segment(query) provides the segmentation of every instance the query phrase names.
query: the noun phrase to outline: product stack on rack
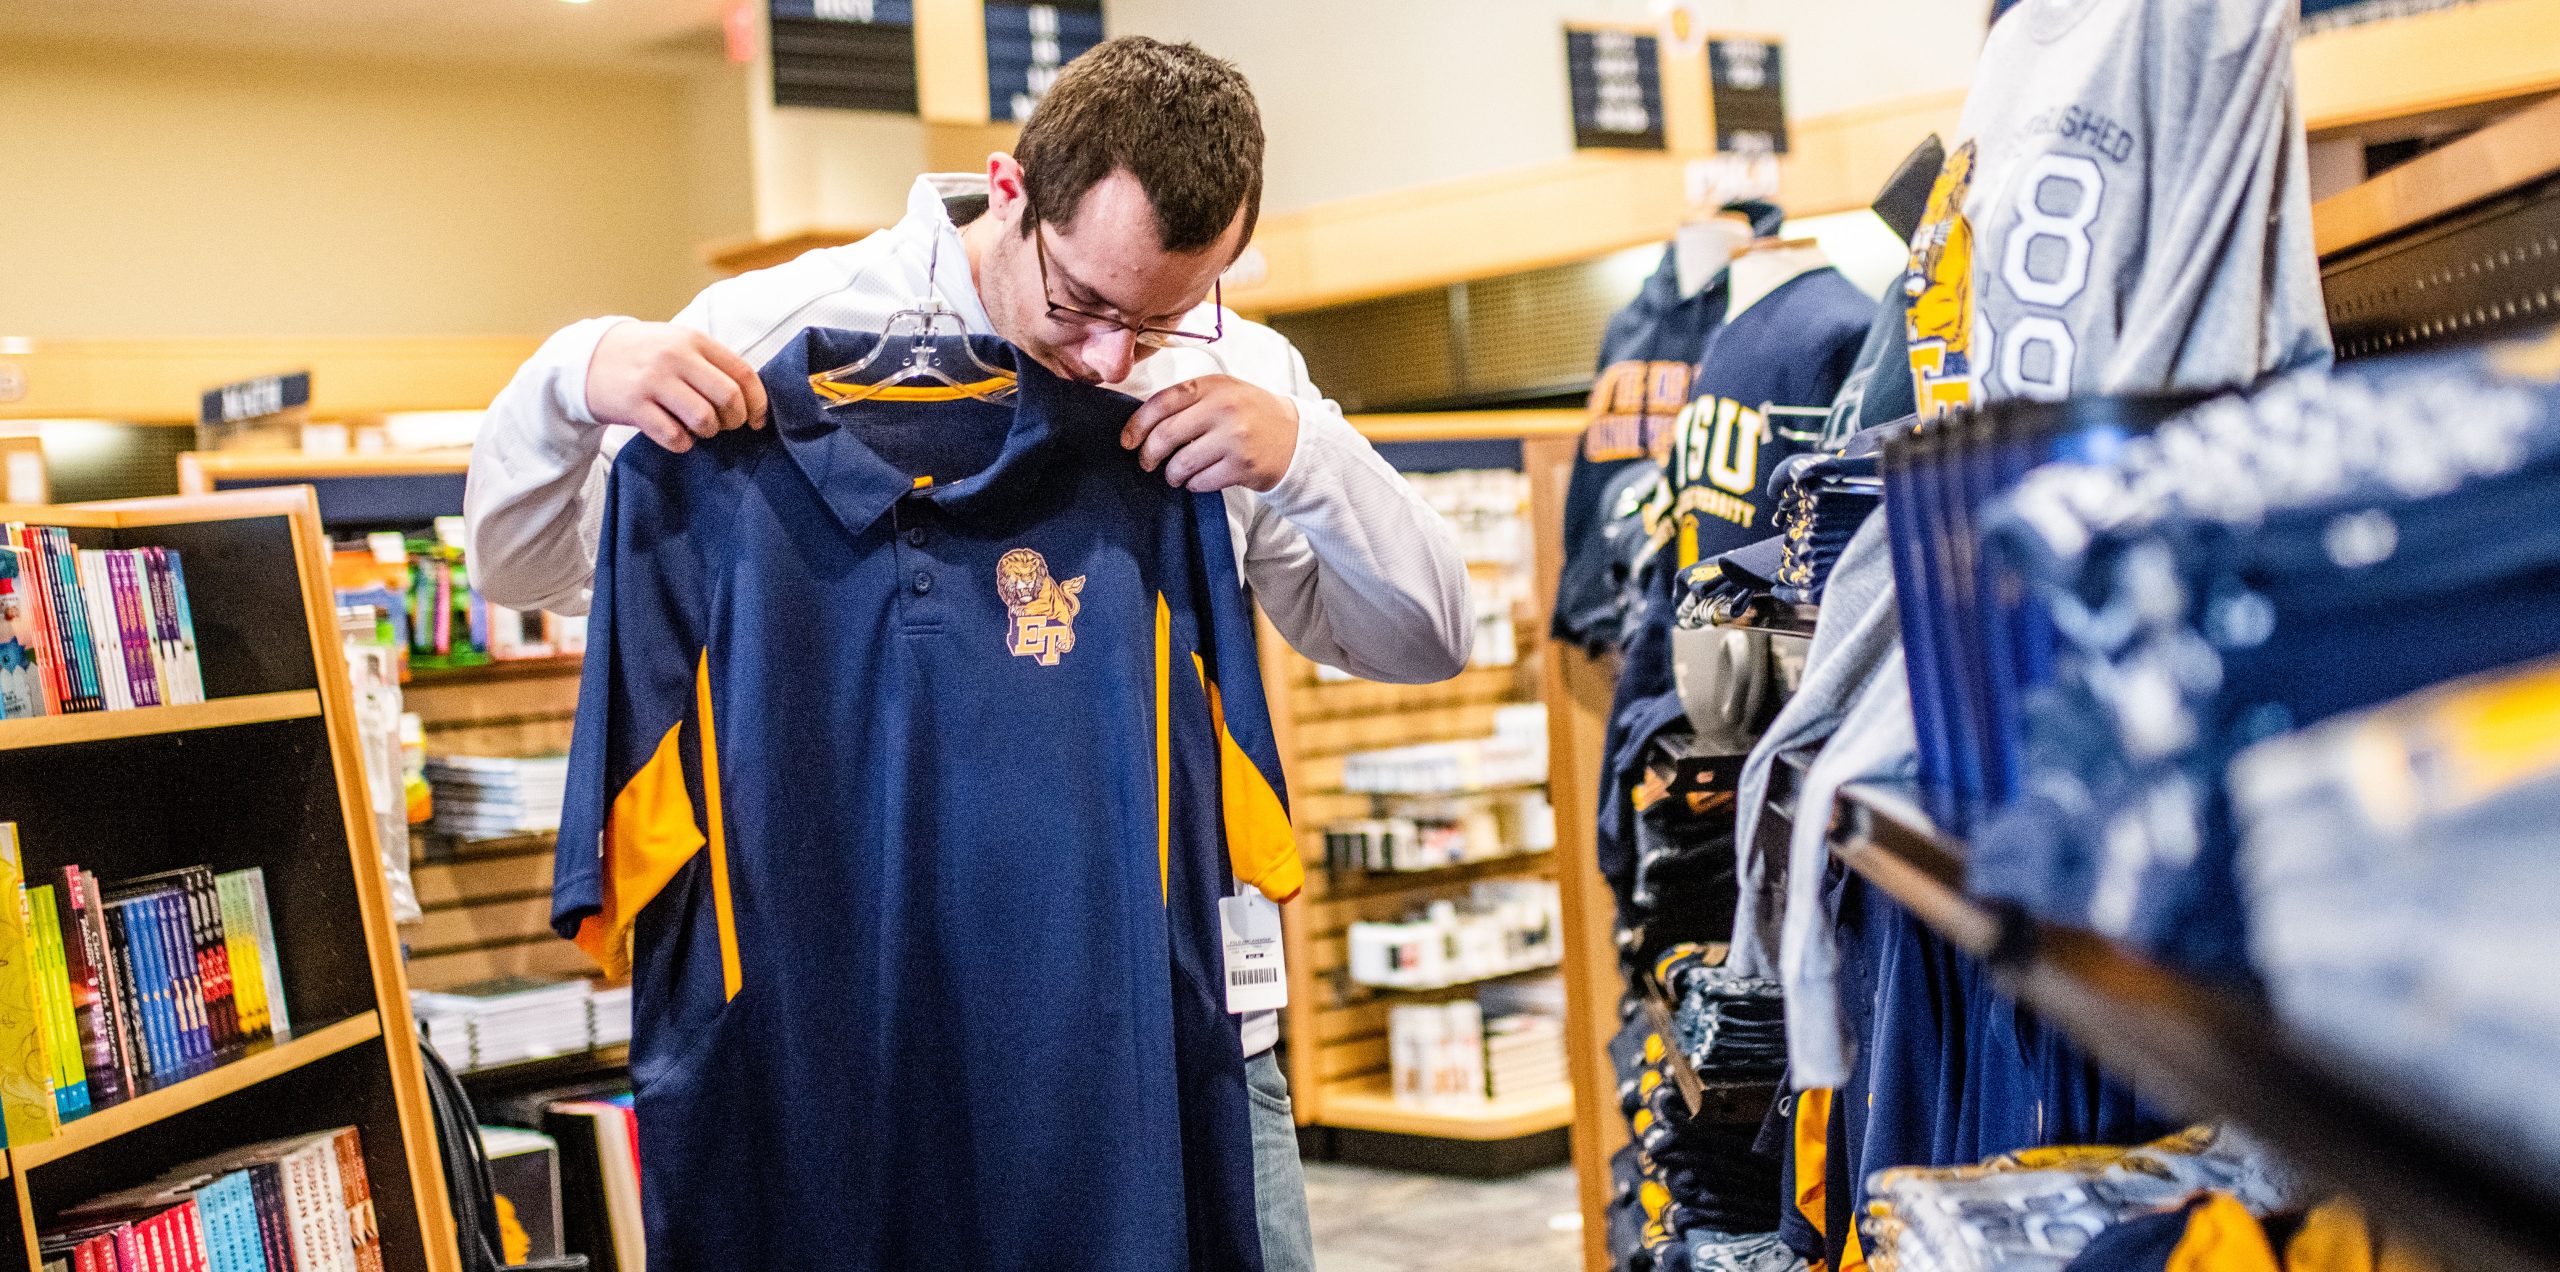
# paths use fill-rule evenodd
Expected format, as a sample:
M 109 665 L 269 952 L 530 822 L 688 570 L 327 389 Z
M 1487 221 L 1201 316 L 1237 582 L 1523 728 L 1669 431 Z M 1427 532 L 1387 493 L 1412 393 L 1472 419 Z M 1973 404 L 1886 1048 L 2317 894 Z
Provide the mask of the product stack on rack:
M 558 829 L 567 774 L 567 756 L 527 758 L 441 754 L 428 757 L 424 771 L 433 793 L 432 828 L 439 832 L 463 840 L 496 839 Z
M 452 1069 L 464 1072 L 583 1052 L 594 1052 L 628 1043 L 631 1032 L 630 986 L 609 986 L 585 980 L 549 980 L 510 978 L 445 992 L 412 991 L 412 1003 L 429 1041 Z
M 185 1164 L 152 1183 L 90 1200 L 62 1212 L 60 1226 L 45 1231 L 39 1240 L 46 1272 L 216 1272 L 263 1268 L 271 1272 L 376 1272 L 386 1266 L 361 1135 L 356 1127 L 343 1128 L 261 1144 Z
M 471 584 L 461 516 L 447 516 L 422 531 L 374 530 L 340 539 L 333 549 L 332 577 L 340 605 L 372 612 L 385 642 L 404 651 L 408 666 L 415 671 L 451 670 L 503 662 L 578 656 L 585 650 L 585 617 L 519 611 L 490 603 Z

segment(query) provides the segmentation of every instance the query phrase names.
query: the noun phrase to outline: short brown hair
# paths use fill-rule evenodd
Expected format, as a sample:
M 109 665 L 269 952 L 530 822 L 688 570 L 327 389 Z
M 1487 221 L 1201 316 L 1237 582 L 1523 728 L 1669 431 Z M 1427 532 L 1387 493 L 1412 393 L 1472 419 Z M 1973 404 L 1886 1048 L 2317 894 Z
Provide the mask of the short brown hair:
M 1024 126 L 1014 153 L 1022 166 L 1030 204 L 1021 229 L 1029 235 L 1042 215 L 1060 225 L 1070 224 L 1086 192 L 1116 170 L 1126 169 L 1137 179 L 1158 219 L 1164 250 L 1195 253 L 1217 242 L 1242 209 L 1245 239 L 1250 241 L 1258 216 L 1263 180 L 1264 136 L 1252 90 L 1236 67 L 1189 44 L 1169 44 L 1138 35 L 1109 40 L 1069 62 Z

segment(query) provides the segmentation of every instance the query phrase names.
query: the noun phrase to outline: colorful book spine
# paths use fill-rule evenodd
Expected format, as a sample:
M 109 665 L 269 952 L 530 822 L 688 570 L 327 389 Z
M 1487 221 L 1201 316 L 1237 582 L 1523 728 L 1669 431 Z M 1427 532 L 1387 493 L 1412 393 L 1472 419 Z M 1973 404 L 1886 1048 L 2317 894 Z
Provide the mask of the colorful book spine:
M 105 552 L 103 560 L 115 617 L 119 649 L 124 657 L 135 706 L 157 706 L 165 701 L 142 595 L 142 582 L 135 570 L 137 553 L 129 550 Z
M 34 964 L 44 1016 L 43 1034 L 58 1117 L 65 1122 L 86 1114 L 91 1107 L 78 1026 L 71 1002 L 67 956 L 60 924 L 56 887 L 48 884 L 21 889 L 22 907 L 37 959 Z
M 39 649 L 50 713 L 67 711 L 69 688 L 49 590 L 45 576 L 43 555 L 26 523 L 12 522 L 5 525 L 5 546 L 17 563 L 39 641 Z
M 215 879 L 209 868 L 195 867 L 182 872 L 195 950 L 195 958 L 202 984 L 208 1024 L 216 1049 L 227 1056 L 237 1054 L 249 1041 L 240 1028 Z
M 178 665 L 182 668 L 190 702 L 206 701 L 207 691 L 198 654 L 198 646 L 180 552 L 160 549 L 160 559 L 165 566 L 175 619 L 175 638 L 178 643 Z
M 355 1127 L 345 1127 L 335 1132 L 333 1137 L 343 1201 L 347 1218 L 351 1252 L 357 1272 L 386 1272 L 378 1220 L 371 1195 L 360 1135 Z
M 315 1137 L 283 1160 L 288 1197 L 296 1220 L 296 1254 L 304 1272 L 355 1272 L 352 1235 L 348 1226 L 334 1143 L 329 1137 Z
M 206 1013 L 202 979 L 196 963 L 191 921 L 183 889 L 172 886 L 157 891 L 154 902 L 163 946 L 173 976 L 172 996 L 179 1013 L 184 1060 L 192 1073 L 209 1067 L 217 1060 Z
M 246 879 L 240 871 L 216 876 L 229 968 L 232 976 L 235 1004 L 243 1034 L 253 1040 L 263 1040 L 268 1034 L 265 1006 L 265 979 L 257 954 L 254 920 L 250 916 Z
M 60 527 L 32 527 L 52 600 L 56 634 L 64 647 L 70 693 L 69 710 L 92 711 L 104 709 L 102 684 L 96 652 L 89 638 L 90 626 L 84 594 L 79 584 L 74 555 L 67 531 Z
M 164 1086 L 187 1077 L 180 1022 L 174 1000 L 174 980 L 169 973 L 154 905 L 149 897 L 135 897 L 123 910 L 126 935 L 134 951 L 137 980 L 144 1006 L 144 1018 L 154 1051 L 154 1067 L 156 1084 Z
M 181 589 L 177 582 L 176 565 L 178 554 L 164 548 L 154 547 L 143 550 L 149 594 L 151 598 L 161 661 L 169 676 L 174 702 L 193 703 L 205 700 L 199 670 L 193 656 L 191 640 L 181 634 Z
M 259 1237 L 263 1253 L 271 1272 L 297 1272 L 293 1249 L 293 1229 L 282 1186 L 280 1168 L 272 1163 L 254 1163 L 246 1169 L 256 1207 Z
M 44 1043 L 43 1007 L 34 949 L 22 905 L 0 904 L 0 1118 L 12 1147 L 44 1141 L 59 1129 L 59 1118 L 50 1081 L 50 1066 Z M 0 898 L 22 897 L 23 866 L 15 823 L 0 823 Z
M 71 577 L 79 592 L 84 623 L 83 641 L 94 656 L 102 710 L 127 709 L 131 704 L 131 684 L 124 667 L 120 641 L 116 638 L 112 603 L 104 578 L 103 549 L 75 549 L 72 554 Z
M 43 665 L 42 644 L 31 597 L 32 583 L 15 552 L 0 552 L 0 714 L 12 718 L 28 718 L 51 713 L 48 685 L 49 670 Z
M 277 1041 L 289 1039 L 293 1033 L 273 921 L 261 867 L 248 867 L 241 871 L 256 952 L 265 987 L 262 1007 L 267 1032 Z
M 103 930 L 98 926 L 88 881 L 77 867 L 67 867 L 58 890 L 61 905 L 58 920 L 63 932 L 67 992 L 74 1014 L 91 1105 L 101 1109 L 127 1099 L 126 1068 L 121 1058 L 103 948 Z
M 114 982 L 121 988 L 109 998 L 127 1045 L 126 1061 L 131 1093 L 138 1095 L 159 1085 L 164 1072 L 147 1003 L 147 992 L 142 983 L 130 927 L 130 903 L 113 901 L 100 904 L 101 925 L 108 941 L 109 964 Z

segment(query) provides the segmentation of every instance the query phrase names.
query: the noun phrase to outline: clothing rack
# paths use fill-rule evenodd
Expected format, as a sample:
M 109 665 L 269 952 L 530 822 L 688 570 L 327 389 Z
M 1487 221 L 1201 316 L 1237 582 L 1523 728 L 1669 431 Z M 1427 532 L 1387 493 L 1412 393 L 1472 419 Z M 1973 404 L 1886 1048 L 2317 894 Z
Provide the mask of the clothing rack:
M 1961 889 L 1966 844 L 1931 824 L 1908 787 L 1859 783 L 1844 790 L 1835 808 L 1830 850 L 1845 866 L 1888 894 L 1942 937 L 1987 964 L 1999 989 L 2065 1033 L 2109 1071 L 2182 1117 L 2225 1117 L 2253 1132 L 2311 1177 L 2355 1196 L 2378 1219 L 2427 1243 L 2445 1266 L 2560 1268 L 2560 1183 L 2524 1168 L 2524 1157 L 2500 1151 L 2498 1128 L 2466 1123 L 2426 1107 L 2423 1097 L 2361 1081 L 2273 1023 L 2270 1011 L 2249 993 L 2181 976 L 2093 934 L 2030 921 L 1973 900 Z M 1773 782 L 1772 817 L 1783 824 L 1793 801 L 1793 782 Z

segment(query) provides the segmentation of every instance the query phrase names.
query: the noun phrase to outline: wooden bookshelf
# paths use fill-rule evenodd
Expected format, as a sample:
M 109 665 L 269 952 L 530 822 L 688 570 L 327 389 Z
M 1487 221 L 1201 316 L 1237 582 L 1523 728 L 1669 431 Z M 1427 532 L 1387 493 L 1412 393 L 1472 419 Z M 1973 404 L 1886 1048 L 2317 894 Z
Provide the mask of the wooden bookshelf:
M 35 1168 L 111 1142 L 133 1131 L 163 1121 L 382 1036 L 379 1013 L 369 1012 L 293 1038 L 176 1084 L 155 1090 L 66 1124 L 60 1133 L 48 1140 L 11 1151 L 10 1155 L 22 1168 Z
M 1472 1141 L 1491 1141 L 1520 1138 L 1566 1127 L 1574 1120 L 1575 1106 L 1569 1088 L 1547 1097 L 1490 1101 L 1479 1107 L 1433 1108 L 1398 1104 L 1382 1079 L 1372 1079 L 1338 1083 L 1328 1094 L 1327 1125 L 1380 1132 Z
M 322 715 L 321 697 L 313 690 L 287 690 L 193 703 L 0 721 L 0 750 L 52 747 L 316 717 Z
M 7 722 L 0 726 L 0 816 L 16 822 L 29 879 L 42 879 L 76 863 L 112 880 L 190 865 L 263 870 L 284 974 L 281 992 L 301 1032 L 219 1067 L 67 1123 L 51 1138 L 13 1146 L 5 1156 L 15 1204 L 1 1210 L 0 1272 L 37 1267 L 36 1235 L 66 1208 L 105 1192 L 146 1182 L 187 1161 L 259 1140 L 352 1124 L 360 1130 L 386 1267 L 393 1272 L 456 1272 L 460 1265 L 396 935 L 388 911 L 313 492 L 295 487 L 69 506 L 0 506 L 0 519 L 64 526 L 82 548 L 166 547 L 183 554 L 207 703 Z

